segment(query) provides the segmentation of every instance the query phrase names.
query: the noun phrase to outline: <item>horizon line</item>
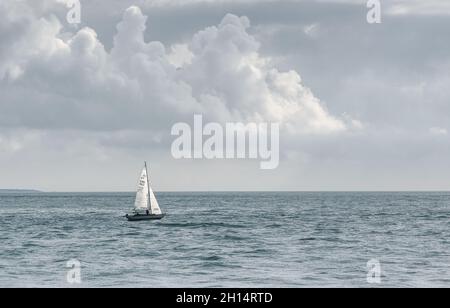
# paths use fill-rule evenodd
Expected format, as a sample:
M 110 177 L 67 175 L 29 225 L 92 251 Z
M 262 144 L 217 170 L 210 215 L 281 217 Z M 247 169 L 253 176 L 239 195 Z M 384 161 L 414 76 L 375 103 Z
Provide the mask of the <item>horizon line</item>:
M 435 189 L 419 190 L 407 189 L 405 190 L 159 190 L 154 192 L 159 193 L 225 193 L 284 193 L 308 193 L 312 192 L 323 193 L 351 193 L 355 192 L 366 193 L 385 193 L 389 192 L 393 193 L 422 192 L 450 192 L 450 189 L 444 190 Z M 118 190 L 114 191 L 110 190 L 100 191 L 102 190 L 90 191 L 83 191 L 79 190 L 69 191 L 57 190 L 53 191 L 49 190 L 29 189 L 0 189 L 0 192 L 3 191 L 39 193 L 135 193 L 135 190 Z

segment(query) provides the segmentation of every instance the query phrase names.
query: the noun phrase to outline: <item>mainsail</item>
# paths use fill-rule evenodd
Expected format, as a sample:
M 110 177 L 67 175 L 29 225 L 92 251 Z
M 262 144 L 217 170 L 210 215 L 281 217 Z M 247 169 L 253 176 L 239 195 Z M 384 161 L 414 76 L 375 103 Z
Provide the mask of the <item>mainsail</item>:
M 145 167 L 142 171 L 139 180 L 138 187 L 135 202 L 135 208 L 140 210 L 144 210 L 148 209 L 149 200 L 148 187 L 148 182 L 147 171 Z
M 142 170 L 138 185 L 137 193 L 135 203 L 135 208 L 138 210 L 149 210 L 153 214 L 158 215 L 162 214 L 162 212 L 152 189 L 149 184 L 147 168 L 145 164 L 144 170 Z

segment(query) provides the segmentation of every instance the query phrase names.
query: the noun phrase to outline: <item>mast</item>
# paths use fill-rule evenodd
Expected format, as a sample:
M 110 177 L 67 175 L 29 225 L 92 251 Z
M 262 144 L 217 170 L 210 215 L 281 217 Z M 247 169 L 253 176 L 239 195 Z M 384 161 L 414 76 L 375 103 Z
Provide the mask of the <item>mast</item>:
M 147 189 L 148 199 L 148 203 L 147 205 L 150 211 L 151 211 L 151 207 L 150 190 L 150 186 L 148 172 L 147 166 L 146 162 L 144 162 L 146 171 L 147 181 Z

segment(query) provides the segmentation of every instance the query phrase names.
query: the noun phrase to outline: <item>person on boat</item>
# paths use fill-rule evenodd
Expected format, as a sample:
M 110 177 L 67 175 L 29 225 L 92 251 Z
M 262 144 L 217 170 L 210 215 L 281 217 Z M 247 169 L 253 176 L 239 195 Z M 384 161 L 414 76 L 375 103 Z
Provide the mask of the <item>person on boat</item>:
M 146 215 L 149 215 L 149 210 L 147 208 L 146 213 Z

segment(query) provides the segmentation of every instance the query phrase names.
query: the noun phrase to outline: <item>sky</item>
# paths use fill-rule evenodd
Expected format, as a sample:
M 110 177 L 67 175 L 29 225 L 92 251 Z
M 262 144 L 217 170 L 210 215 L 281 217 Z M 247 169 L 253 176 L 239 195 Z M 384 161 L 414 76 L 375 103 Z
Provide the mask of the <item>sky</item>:
M 369 9 L 365 0 L 262 0 L 140 0 L 81 0 L 81 24 L 69 24 L 66 17 L 70 9 L 65 0 L 1 0 L 0 5 L 0 189 L 22 188 L 49 191 L 134 191 L 144 160 L 148 161 L 152 185 L 156 191 L 347 191 L 448 190 L 450 186 L 450 3 L 446 0 L 381 0 L 381 24 L 368 24 L 366 16 Z M 261 171 L 259 159 L 174 159 L 171 153 L 171 128 L 178 122 L 193 123 L 193 114 L 201 114 L 206 121 L 221 123 L 232 122 L 280 123 L 280 161 L 277 169 Z

